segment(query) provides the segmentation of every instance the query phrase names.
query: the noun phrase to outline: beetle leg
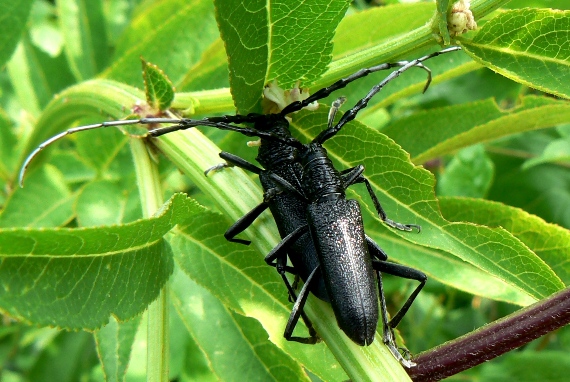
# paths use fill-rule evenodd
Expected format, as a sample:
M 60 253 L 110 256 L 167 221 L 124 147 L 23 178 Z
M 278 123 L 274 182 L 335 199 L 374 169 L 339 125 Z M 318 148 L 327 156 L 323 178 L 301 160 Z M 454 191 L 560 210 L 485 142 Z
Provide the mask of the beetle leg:
M 414 227 L 418 230 L 418 234 L 421 230 L 421 226 L 414 224 L 403 224 L 392 220 L 388 218 L 372 188 L 369 181 L 362 175 L 350 177 L 350 175 L 355 175 L 351 172 L 348 172 L 348 176 L 347 181 L 353 180 L 348 185 L 360 183 L 364 183 L 372 200 L 376 210 L 380 218 L 384 223 L 393 228 L 404 231 L 412 231 Z M 358 166 L 348 170 L 354 170 L 360 168 Z
M 385 261 L 373 261 L 374 269 L 389 274 L 403 278 L 419 281 L 420 283 L 408 298 L 407 300 L 397 313 L 391 320 L 389 324 L 391 328 L 395 328 L 404 316 L 427 281 L 427 276 L 421 271 L 403 265 Z
M 311 273 L 307 279 L 297 298 L 294 291 L 289 285 L 291 297 L 294 297 L 295 302 L 285 329 L 284 336 L 288 341 L 294 341 L 306 344 L 314 344 L 320 341 L 320 340 L 312 324 L 306 315 L 303 309 L 309 294 L 309 287 L 311 282 L 319 267 L 317 266 Z M 310 337 L 299 337 L 291 336 L 298 322 L 299 317 L 302 317 L 309 331 Z M 288 281 L 285 283 L 288 284 Z
M 383 331 L 383 336 L 382 338 L 383 342 L 398 361 L 404 365 L 410 367 L 406 362 L 407 362 L 401 355 L 397 346 L 392 328 L 389 323 L 389 317 L 386 304 L 385 296 L 383 288 L 382 275 L 379 264 L 383 263 L 388 257 L 386 253 L 381 249 L 379 245 L 370 238 L 366 236 L 369 251 L 372 258 L 372 264 L 377 276 L 378 290 Z
M 207 176 L 209 172 L 216 171 L 222 168 L 233 166 L 236 166 L 248 171 L 252 172 L 256 174 L 260 174 L 264 170 L 240 157 L 230 153 L 222 151 L 219 155 L 222 159 L 226 160 L 226 163 L 222 163 L 211 167 L 204 171 L 204 174 Z
M 246 245 L 250 245 L 251 241 L 243 239 L 235 238 L 235 237 L 249 227 L 261 213 L 267 209 L 269 205 L 266 201 L 264 201 L 258 205 L 237 221 L 224 233 L 224 237 L 229 241 Z
M 365 235 L 365 236 L 370 254 L 372 258 L 372 261 L 376 260 L 385 261 L 388 259 L 388 256 L 380 246 L 375 242 L 367 235 Z
M 392 321 L 388 322 L 388 315 L 382 281 L 382 273 L 379 269 L 381 265 L 387 263 L 379 260 L 373 260 L 373 266 L 376 272 L 377 276 L 378 288 L 380 304 L 383 329 L 383 342 L 388 348 L 394 357 L 404 366 L 408 368 L 415 366 L 417 364 L 402 356 L 396 343 L 393 328 L 395 327 L 391 325 Z M 406 348 L 404 352 L 408 352 Z
M 363 181 L 360 181 L 360 177 L 362 177 L 362 173 L 364 172 L 364 167 L 363 165 L 359 165 L 342 171 L 341 172 L 342 179 L 345 186 L 345 189 L 352 185 Z
M 309 230 L 308 225 L 304 225 L 296 229 L 284 238 L 280 243 L 275 246 L 265 258 L 266 263 L 270 265 L 275 266 L 273 262 L 277 259 L 284 257 L 286 257 L 290 245 L 291 245 L 299 238 Z

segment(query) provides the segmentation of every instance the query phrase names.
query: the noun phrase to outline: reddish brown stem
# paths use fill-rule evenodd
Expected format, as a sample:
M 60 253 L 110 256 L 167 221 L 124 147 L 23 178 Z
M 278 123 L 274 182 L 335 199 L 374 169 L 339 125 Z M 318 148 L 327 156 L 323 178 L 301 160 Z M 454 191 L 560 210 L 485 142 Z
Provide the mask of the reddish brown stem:
M 418 366 L 408 369 L 408 373 L 413 381 L 419 382 L 438 381 L 489 360 L 527 343 L 539 337 L 570 323 L 570 287 L 541 301 L 485 326 L 475 331 L 420 354 L 414 360 Z

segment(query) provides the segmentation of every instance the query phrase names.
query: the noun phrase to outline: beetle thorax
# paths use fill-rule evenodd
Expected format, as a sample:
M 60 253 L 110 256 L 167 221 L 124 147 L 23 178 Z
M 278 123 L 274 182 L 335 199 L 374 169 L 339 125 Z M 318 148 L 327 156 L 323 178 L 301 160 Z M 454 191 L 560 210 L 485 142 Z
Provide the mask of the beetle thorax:
M 256 159 L 265 169 L 270 170 L 281 163 L 286 162 L 294 162 L 295 148 L 277 141 L 262 138 L 259 148 L 258 155 Z M 255 128 L 261 131 L 270 132 L 285 138 L 290 138 L 291 134 L 289 130 L 289 123 L 286 118 L 278 114 L 271 115 L 267 115 L 266 117 L 255 124 Z
M 320 200 L 324 198 L 330 199 L 334 199 L 345 196 L 342 180 L 339 173 L 334 167 L 332 163 L 328 157 L 327 152 L 320 144 L 313 143 L 306 146 L 306 150 L 300 154 L 299 158 L 303 167 L 303 185 L 307 198 L 312 202 Z

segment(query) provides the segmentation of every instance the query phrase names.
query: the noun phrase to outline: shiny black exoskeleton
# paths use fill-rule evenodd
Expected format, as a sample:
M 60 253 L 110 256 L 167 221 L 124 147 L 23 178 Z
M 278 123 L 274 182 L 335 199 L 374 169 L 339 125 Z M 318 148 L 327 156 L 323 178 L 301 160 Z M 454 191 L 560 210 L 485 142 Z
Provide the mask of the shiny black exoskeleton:
M 199 125 L 240 132 L 247 136 L 261 137 L 262 147 L 273 140 L 276 151 L 287 145 L 297 150 L 297 159 L 303 167 L 300 188 L 297 182 L 299 178 L 297 167 L 293 164 L 295 181 L 281 176 L 275 168 L 269 169 L 271 163 L 265 162 L 266 170 L 263 174 L 264 189 L 267 196 L 275 189 L 284 194 L 291 196 L 306 203 L 306 226 L 301 218 L 289 226 L 289 234 L 280 231 L 283 239 L 266 258 L 267 263 L 284 265 L 285 256 L 308 231 L 317 250 L 319 267 L 294 264 L 294 268 L 303 268 L 305 285 L 299 294 L 285 331 L 285 337 L 290 339 L 299 316 L 303 316 L 303 307 L 309 291 L 314 288 L 313 283 L 321 283 L 320 271 L 339 326 L 352 340 L 361 345 L 368 345 L 373 341 L 378 319 L 378 302 L 379 298 L 384 331 L 383 340 L 402 363 L 406 362 L 399 353 L 393 338 L 392 330 L 400 321 L 425 283 L 427 278 L 422 272 L 386 261 L 387 256 L 380 247 L 364 234 L 360 208 L 357 202 L 345 198 L 345 189 L 356 182 L 365 184 L 381 219 L 389 226 L 403 230 L 410 230 L 417 225 L 404 225 L 388 219 L 368 182 L 362 175 L 363 167 L 359 166 L 340 173 L 332 165 L 322 144 L 337 133 L 348 121 L 352 120 L 385 85 L 404 71 L 430 58 L 454 48 L 423 57 L 409 63 L 387 64 L 376 68 L 401 67 L 376 86 L 334 125 L 323 131 L 310 145 L 303 145 L 289 135 L 278 132 L 273 128 L 280 120 L 274 115 L 259 115 L 214 117 L 199 121 L 193 120 L 180 120 L 177 125 L 149 132 L 154 136 Z M 388 323 L 380 271 L 420 281 L 419 285 L 393 319 Z M 370 73 L 372 69 L 365 69 L 326 88 L 322 89 L 303 101 L 294 102 L 277 114 L 282 117 L 296 111 L 342 87 L 354 80 Z M 225 236 L 230 239 L 247 227 L 265 208 L 262 203 L 229 229 Z M 242 160 L 231 158 L 229 162 L 262 175 L 262 170 Z M 230 123 L 254 122 L 253 128 L 235 126 Z M 303 208 L 297 201 L 292 208 L 298 212 Z M 281 215 L 285 222 L 289 221 L 288 215 Z M 227 160 L 231 157 L 227 153 L 221 156 Z M 261 151 L 257 161 L 263 162 Z M 276 212 L 276 221 L 282 213 Z
M 265 193 L 263 201 L 229 228 L 224 236 L 230 241 L 249 245 L 249 241 L 236 238 L 238 234 L 244 231 L 268 207 L 271 211 L 282 238 L 287 238 L 299 228 L 307 226 L 306 213 L 307 203 L 302 195 L 301 176 L 303 171 L 295 157 L 295 148 L 285 143 L 280 139 L 292 139 L 286 115 L 298 111 L 316 101 L 326 97 L 334 91 L 345 87 L 348 83 L 374 72 L 395 67 L 418 66 L 430 73 L 422 64 L 420 59 L 411 64 L 404 62 L 382 64 L 371 68 L 364 69 L 321 90 L 304 100 L 292 103 L 279 113 L 266 115 L 253 113 L 245 116 L 238 115 L 206 118 L 202 120 L 183 119 L 178 121 L 176 125 L 149 131 L 149 135 L 156 137 L 174 131 L 199 126 L 210 126 L 225 130 L 237 131 L 247 136 L 258 136 L 262 139 L 256 160 L 265 168 L 260 168 L 232 154 L 225 152 L 220 153 L 220 157 L 230 164 L 258 174 Z M 296 294 L 285 275 L 286 271 L 298 276 L 309 286 L 309 290 L 320 299 L 330 303 L 330 297 L 318 267 L 319 261 L 313 240 L 307 231 L 295 236 L 295 240 L 290 243 L 286 252 L 280 252 L 278 256 L 266 256 L 266 263 L 276 267 L 288 289 L 291 297 L 297 301 Z M 285 338 L 305 343 L 315 343 L 317 338 L 308 319 L 300 309 L 300 313 L 308 327 L 311 338 L 292 337 L 294 326 L 285 329 Z M 409 228 L 387 219 L 380 206 L 382 217 L 389 225 L 401 229 Z M 232 124 L 253 123 L 253 128 L 238 127 Z M 293 265 L 292 269 L 286 265 L 288 255 Z M 280 179 L 281 184 L 276 184 L 274 178 Z
M 360 207 L 355 200 L 346 199 L 345 190 L 354 183 L 365 183 L 379 215 L 391 226 L 408 231 L 417 225 L 403 225 L 385 218 L 385 214 L 367 180 L 362 175 L 365 167 L 357 166 L 342 173 L 336 170 L 322 144 L 328 139 L 332 138 L 348 120 L 352 119 L 350 113 L 346 113 L 337 125 L 330 127 L 317 136 L 310 144 L 304 145 L 293 139 L 288 140 L 288 144 L 297 148 L 297 157 L 303 168 L 303 174 L 301 180 L 301 193 L 307 204 L 306 214 L 307 226 L 299 228 L 276 246 L 268 256 L 269 259 L 280 257 L 295 241 L 297 236 L 309 231 L 318 253 L 320 269 L 340 328 L 355 342 L 360 345 L 369 345 L 374 340 L 379 314 L 379 301 L 383 323 L 383 341 L 400 361 L 406 362 L 399 353 L 394 341 L 392 330 L 399 322 L 425 284 L 427 277 L 420 271 L 400 265 L 388 262 L 386 253 L 373 241 L 365 235 Z M 392 320 L 388 322 L 382 283 L 381 272 L 419 281 L 420 284 Z M 297 321 L 302 305 L 297 310 L 292 312 L 286 331 L 292 331 Z M 274 181 L 284 188 L 289 186 L 273 175 Z M 304 287 L 299 296 L 300 302 L 306 299 Z M 310 289 L 311 277 L 304 286 Z M 298 191 L 290 189 L 291 194 Z

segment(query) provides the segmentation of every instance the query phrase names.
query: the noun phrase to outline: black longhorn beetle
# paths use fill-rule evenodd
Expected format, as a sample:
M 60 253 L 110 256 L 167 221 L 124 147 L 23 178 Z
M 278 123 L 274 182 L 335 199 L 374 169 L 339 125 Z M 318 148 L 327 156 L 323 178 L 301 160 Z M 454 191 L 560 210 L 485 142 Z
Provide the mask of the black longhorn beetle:
M 398 359 L 405 364 L 395 345 L 391 329 L 397 325 L 425 283 L 426 275 L 413 269 L 387 262 L 387 255 L 371 239 L 364 235 L 358 202 L 344 199 L 344 189 L 355 183 L 365 183 L 380 217 L 391 227 L 408 231 L 417 226 L 397 223 L 387 218 L 368 182 L 362 175 L 363 167 L 359 166 L 339 173 L 334 169 L 321 144 L 336 134 L 345 123 L 351 120 L 385 84 L 412 66 L 420 66 L 427 70 L 421 63 L 440 54 L 459 49 L 454 47 L 408 62 L 389 63 L 362 70 L 321 90 L 304 100 L 292 103 L 277 114 L 256 114 L 214 117 L 201 120 L 154 118 L 109 122 L 70 129 L 44 142 L 27 159 L 21 171 L 20 182 L 32 158 L 46 146 L 69 134 L 95 128 L 140 123 L 176 123 L 176 125 L 149 131 L 149 135 L 154 137 L 178 130 L 199 126 L 210 126 L 225 130 L 238 131 L 248 136 L 259 136 L 262 142 L 257 159 L 265 168 L 264 170 L 230 153 L 223 152 L 219 155 L 230 164 L 259 174 L 265 192 L 264 201 L 230 227 L 224 235 L 228 240 L 245 244 L 250 242 L 234 237 L 245 230 L 268 206 L 272 212 L 283 240 L 266 258 L 267 263 L 276 267 L 287 287 L 290 295 L 296 302 L 285 331 L 286 339 L 315 344 L 317 336 L 302 308 L 310 290 L 320 299 L 332 302 L 339 326 L 359 345 L 370 344 L 373 340 L 378 318 L 378 303 L 375 289 L 373 270 L 377 273 L 384 330 L 383 340 Z M 315 101 L 323 98 L 353 81 L 376 71 L 397 67 L 401 67 L 373 89 L 350 110 L 346 113 L 337 125 L 331 126 L 337 106 L 333 107 L 328 129 L 321 133 L 311 144 L 304 146 L 291 137 L 285 115 L 299 110 Z M 419 285 L 393 319 L 388 324 L 380 271 L 420 281 Z M 292 333 L 300 315 L 310 330 L 310 338 L 293 337 Z M 306 281 L 298 297 L 285 275 L 286 270 Z M 331 236 L 340 237 L 345 235 L 345 243 L 357 240 L 348 248 L 331 248 Z M 338 270 L 345 267 L 347 259 L 355 260 L 358 265 L 351 274 L 345 275 Z M 324 208 L 329 214 L 329 220 L 314 219 Z M 253 129 L 228 124 L 253 122 Z M 355 289 L 364 291 L 357 300 L 350 296 Z M 350 228 L 347 240 L 347 231 L 338 231 L 343 224 Z M 286 265 L 287 252 L 293 264 L 292 268 Z M 308 166 L 303 174 L 300 164 Z M 360 304 L 365 310 L 353 309 Z M 319 273 L 323 268 L 324 279 Z M 432 78 L 428 77 L 426 88 Z

